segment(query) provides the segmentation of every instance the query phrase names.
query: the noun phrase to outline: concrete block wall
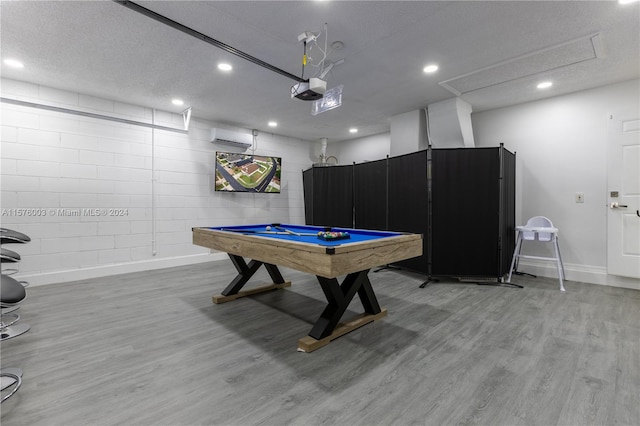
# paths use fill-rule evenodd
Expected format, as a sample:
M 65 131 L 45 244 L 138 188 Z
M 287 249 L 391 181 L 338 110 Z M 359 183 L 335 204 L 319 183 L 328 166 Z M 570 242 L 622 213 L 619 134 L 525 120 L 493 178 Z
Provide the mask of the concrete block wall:
M 217 127 L 250 132 L 192 117 L 188 134 L 174 132 L 6 103 L 0 105 L 1 135 L 0 156 L 1 226 L 24 232 L 33 238 L 29 244 L 11 247 L 22 255 L 19 276 L 35 285 L 185 264 L 227 257 L 191 244 L 191 227 L 270 222 L 304 223 L 304 209 L 301 171 L 311 166 L 310 142 L 266 133 L 258 133 L 256 154 L 282 156 L 282 193 L 276 194 L 220 193 L 213 191 L 215 151 L 241 152 L 237 148 L 213 144 L 209 140 L 210 128 Z M 183 129 L 182 114 L 160 111 L 3 78 L 0 90 L 4 98 L 19 100 Z

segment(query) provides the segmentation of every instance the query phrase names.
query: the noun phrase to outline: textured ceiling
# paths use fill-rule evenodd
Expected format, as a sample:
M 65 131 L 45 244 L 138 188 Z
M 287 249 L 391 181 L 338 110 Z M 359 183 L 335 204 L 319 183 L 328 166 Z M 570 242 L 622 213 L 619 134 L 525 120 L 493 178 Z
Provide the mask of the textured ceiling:
M 184 108 L 169 104 L 177 96 L 194 109 L 192 115 L 249 129 L 256 129 L 311 140 L 327 137 L 330 142 L 389 131 L 390 117 L 454 97 L 456 92 L 478 112 L 640 77 L 640 4 L 620 5 L 614 1 L 314 1 L 142 1 L 141 5 L 297 76 L 301 73 L 302 46 L 296 36 L 305 31 L 319 32 L 328 23 L 328 42 L 342 41 L 345 48 L 329 52 L 328 60 L 346 60 L 327 75 L 328 88 L 344 85 L 342 107 L 312 117 L 311 103 L 290 99 L 289 90 L 295 81 L 226 52 L 111 1 L 0 1 L 1 58 L 14 57 L 25 62 L 25 69 L 15 70 L 2 66 L 2 76 L 178 113 Z M 232 63 L 234 70 L 226 75 L 215 68 L 220 60 Z M 440 71 L 430 76 L 421 70 L 429 62 L 439 63 Z M 554 86 L 546 91 L 535 90 L 536 82 L 552 79 Z M 280 123 L 276 131 L 266 126 L 270 119 Z M 348 134 L 348 128 L 359 127 L 358 135 Z M 591 37 L 597 34 L 597 55 Z M 307 67 L 305 79 L 315 71 Z

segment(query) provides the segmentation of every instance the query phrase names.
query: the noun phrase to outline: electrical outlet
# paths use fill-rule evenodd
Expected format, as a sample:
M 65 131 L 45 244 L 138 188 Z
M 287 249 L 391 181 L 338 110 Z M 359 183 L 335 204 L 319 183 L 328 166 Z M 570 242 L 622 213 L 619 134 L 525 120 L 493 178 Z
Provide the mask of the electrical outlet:
M 585 199 L 584 193 L 579 192 L 575 194 L 575 202 L 578 203 L 584 203 L 584 197 Z

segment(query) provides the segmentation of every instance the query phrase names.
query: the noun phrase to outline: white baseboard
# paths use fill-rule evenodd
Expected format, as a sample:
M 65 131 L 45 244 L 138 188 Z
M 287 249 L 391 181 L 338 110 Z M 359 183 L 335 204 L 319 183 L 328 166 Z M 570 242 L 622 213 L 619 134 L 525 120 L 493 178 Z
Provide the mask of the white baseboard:
M 612 275 L 607 273 L 606 267 L 602 267 L 585 265 L 569 264 L 565 262 L 564 267 L 567 281 L 575 281 L 594 284 L 640 290 L 640 279 L 630 278 Z M 544 261 L 539 261 L 528 259 L 522 259 L 519 263 L 518 271 L 550 278 L 558 278 L 557 269 L 554 262 Z
M 608 275 L 608 281 L 606 285 L 617 287 L 627 288 L 631 289 L 640 290 L 640 279 L 631 278 L 625 277 L 620 276 Z
M 36 286 L 95 278 L 134 272 L 138 272 L 200 263 L 218 260 L 227 259 L 228 257 L 226 253 L 217 252 L 215 253 L 209 253 L 169 258 L 165 258 L 103 266 L 88 268 L 58 271 L 34 274 L 16 274 L 14 278 L 28 282 L 30 286 Z
M 228 254 L 219 252 L 194 255 L 157 259 L 96 267 L 34 274 L 16 274 L 14 278 L 30 282 L 29 286 L 35 286 L 89 279 L 120 274 L 145 271 L 226 259 Z M 617 276 L 607 274 L 605 267 L 590 266 L 564 263 L 567 280 L 602 285 L 640 290 L 640 279 Z M 554 262 L 539 261 L 528 259 L 522 259 L 519 264 L 518 271 L 550 278 L 557 278 L 557 271 Z

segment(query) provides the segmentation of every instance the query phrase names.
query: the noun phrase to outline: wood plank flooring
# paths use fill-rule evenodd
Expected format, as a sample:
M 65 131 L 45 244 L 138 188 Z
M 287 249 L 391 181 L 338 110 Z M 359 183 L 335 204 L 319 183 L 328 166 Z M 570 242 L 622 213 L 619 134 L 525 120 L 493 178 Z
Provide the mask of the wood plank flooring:
M 306 335 L 326 303 L 315 277 L 287 269 L 281 271 L 292 287 L 215 306 L 211 300 L 236 274 L 231 262 L 221 261 L 204 264 L 31 288 L 19 313 L 32 327 L 27 334 L 1 343 L 2 367 L 22 367 L 25 381 L 20 391 L 0 407 L 2 426 L 73 425 L 594 425 L 639 425 L 640 417 L 640 291 L 569 282 L 566 293 L 559 292 L 556 279 L 515 277 L 525 288 L 442 281 L 419 289 L 423 276 L 388 270 L 369 274 L 381 306 L 388 309 L 388 316 L 353 332 L 312 353 L 296 352 L 298 339 Z M 261 272 L 256 283 L 268 283 L 268 274 Z M 359 302 L 353 302 L 352 314 L 360 312 Z

